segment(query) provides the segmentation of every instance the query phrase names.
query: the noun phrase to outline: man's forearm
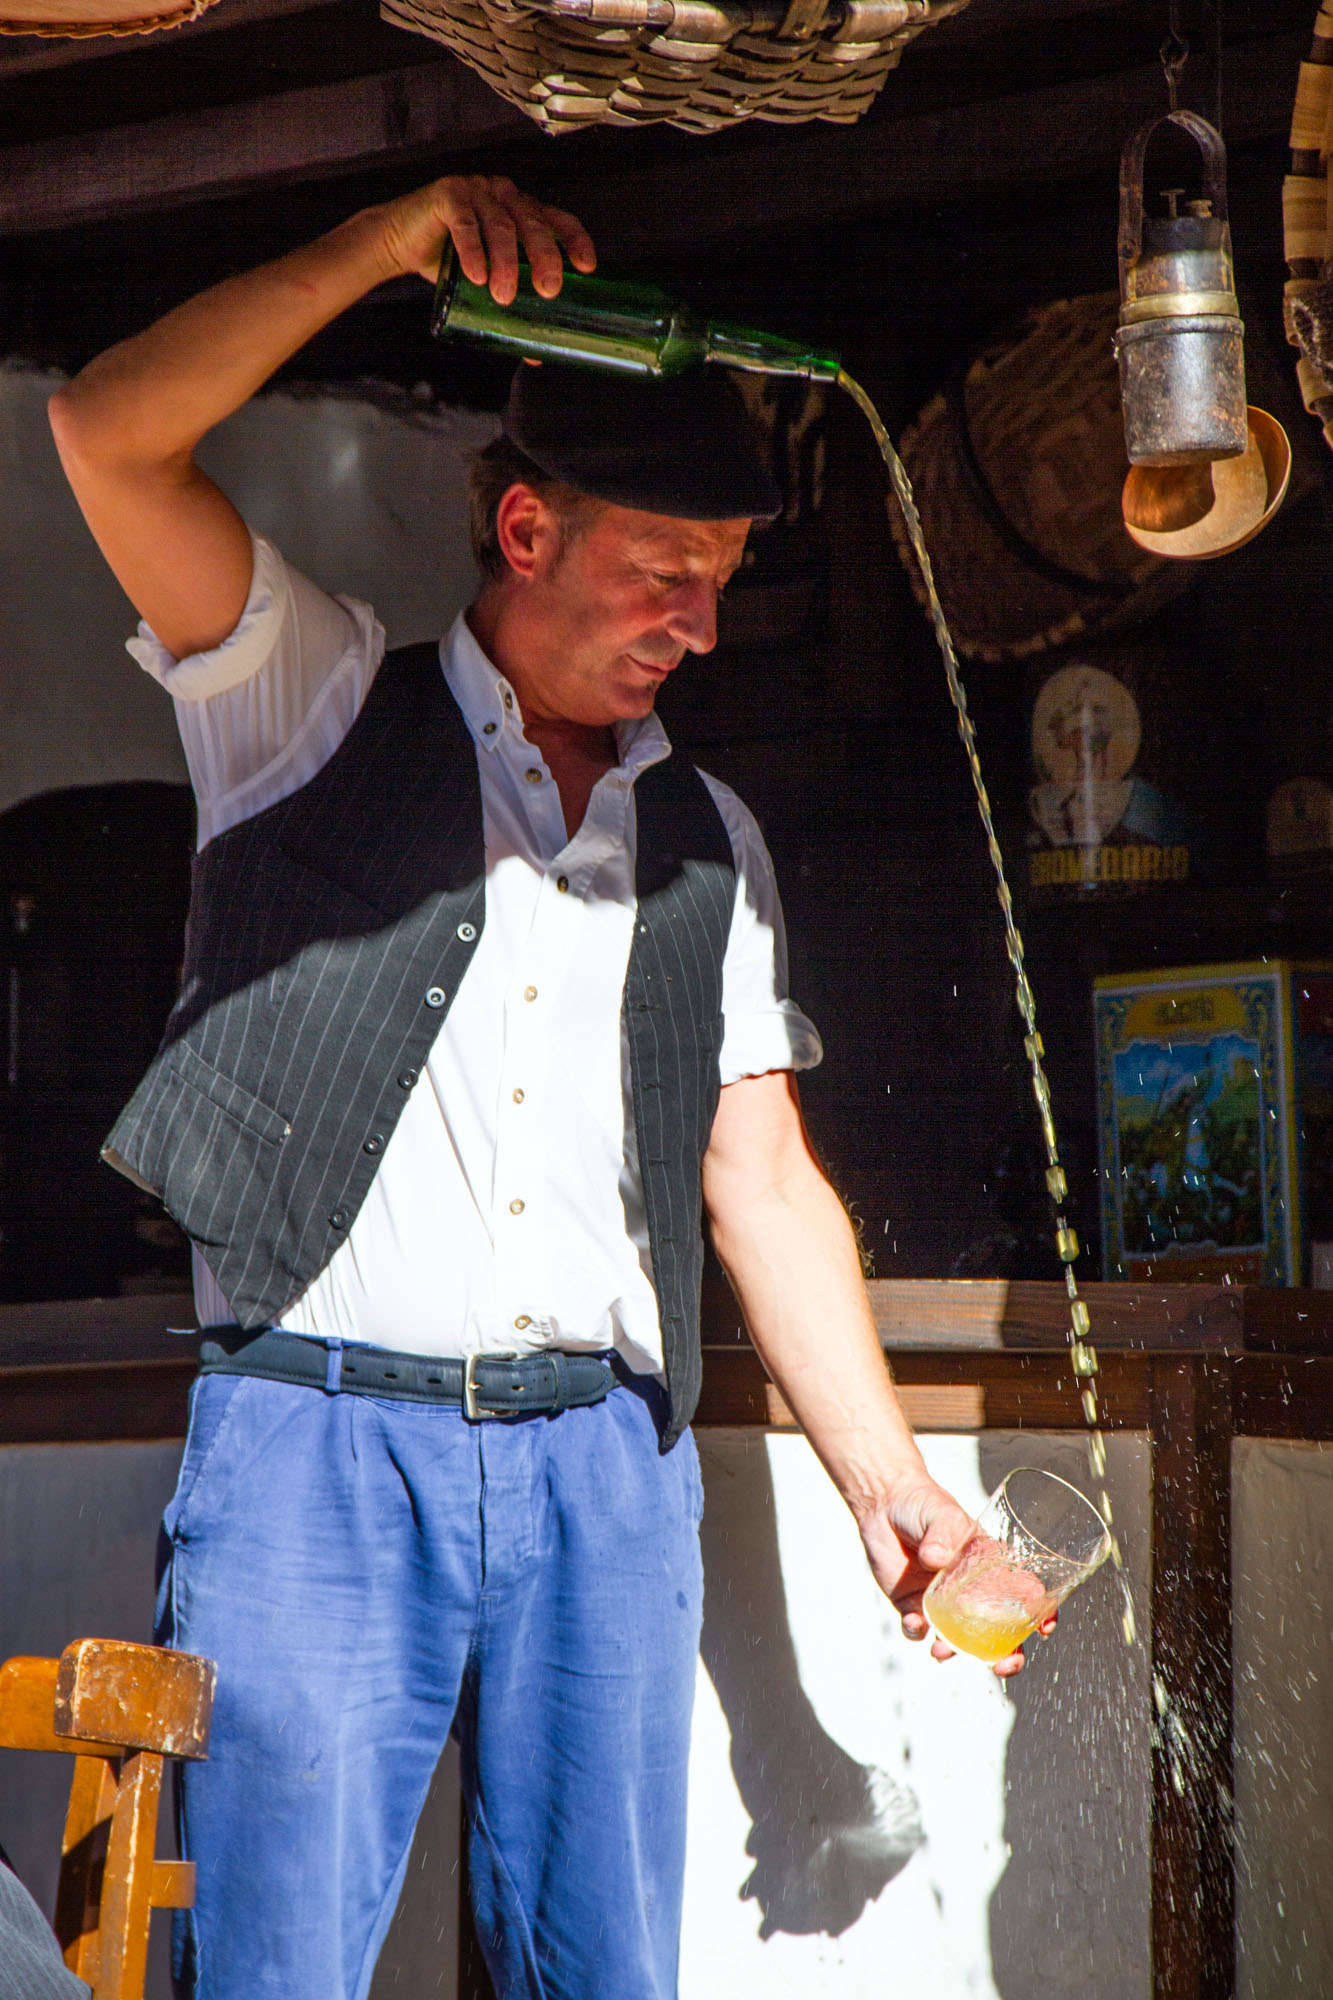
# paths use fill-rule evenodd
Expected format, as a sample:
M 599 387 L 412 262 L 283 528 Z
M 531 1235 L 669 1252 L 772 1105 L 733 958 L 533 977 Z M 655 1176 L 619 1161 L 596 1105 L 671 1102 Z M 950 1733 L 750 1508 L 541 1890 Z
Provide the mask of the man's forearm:
M 858 1518 L 884 1501 L 892 1485 L 924 1477 L 924 1466 L 892 1382 L 871 1315 L 854 1236 L 842 1203 L 812 1161 L 797 1163 L 725 1221 L 714 1215 L 713 1243 L 736 1293 L 757 1351 L 832 1479 Z

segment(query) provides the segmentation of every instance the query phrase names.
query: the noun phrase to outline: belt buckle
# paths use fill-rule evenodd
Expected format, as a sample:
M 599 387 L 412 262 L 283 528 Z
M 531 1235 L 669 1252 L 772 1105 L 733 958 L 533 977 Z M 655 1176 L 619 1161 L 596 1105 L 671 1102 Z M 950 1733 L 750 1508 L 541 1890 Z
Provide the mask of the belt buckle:
M 465 1417 L 473 1422 L 499 1418 L 514 1414 L 512 1409 L 490 1407 L 477 1402 L 476 1367 L 479 1362 L 497 1362 L 516 1361 L 519 1357 L 515 1350 L 496 1353 L 469 1353 L 464 1360 L 462 1406 Z

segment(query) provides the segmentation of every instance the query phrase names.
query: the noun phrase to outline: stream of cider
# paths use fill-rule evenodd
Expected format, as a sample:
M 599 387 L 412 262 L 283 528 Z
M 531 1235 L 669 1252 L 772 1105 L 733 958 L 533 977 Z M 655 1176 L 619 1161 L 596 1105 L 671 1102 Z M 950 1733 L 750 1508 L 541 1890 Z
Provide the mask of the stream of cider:
M 1086 1338 L 1091 1327 L 1087 1305 L 1080 1297 L 1073 1267 L 1079 1252 L 1078 1236 L 1063 1212 L 1068 1192 L 1066 1176 L 1060 1161 L 1042 1041 L 1037 1028 L 1035 1001 L 1026 971 L 1024 949 L 981 768 L 975 733 L 953 643 L 935 583 L 908 474 L 867 392 L 842 369 L 836 381 L 857 403 L 870 425 L 885 462 L 922 577 L 960 735 L 968 762 L 1003 917 L 1006 948 L 1015 979 L 1016 1002 L 1025 1028 L 1024 1044 L 1047 1157 L 1046 1184 L 1053 1205 L 1056 1252 L 1064 1266 L 1069 1305 L 1068 1349 L 1087 1427 L 1090 1468 L 1098 1488 L 1097 1505 L 1109 1535 L 1111 1556 L 1120 1584 L 1122 1599 L 1121 1628 L 1126 1644 L 1134 1644 L 1137 1635 L 1132 1598 L 1105 1485 L 1106 1451 L 1099 1413 L 1096 1351 Z

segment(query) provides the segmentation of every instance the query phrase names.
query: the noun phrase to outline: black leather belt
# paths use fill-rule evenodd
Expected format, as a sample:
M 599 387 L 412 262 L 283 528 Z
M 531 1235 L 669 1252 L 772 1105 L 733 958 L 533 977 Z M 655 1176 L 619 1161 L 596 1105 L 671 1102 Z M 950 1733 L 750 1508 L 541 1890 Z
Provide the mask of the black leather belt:
M 352 1393 L 387 1399 L 459 1405 L 470 1420 L 531 1414 L 554 1414 L 565 1409 L 602 1402 L 617 1380 L 611 1361 L 602 1355 L 551 1352 L 522 1356 L 495 1354 L 469 1356 L 465 1359 L 428 1357 L 363 1345 L 321 1340 L 271 1329 L 250 1336 L 238 1328 L 216 1327 L 203 1329 L 200 1363 L 202 1373 L 245 1374 L 335 1393 Z

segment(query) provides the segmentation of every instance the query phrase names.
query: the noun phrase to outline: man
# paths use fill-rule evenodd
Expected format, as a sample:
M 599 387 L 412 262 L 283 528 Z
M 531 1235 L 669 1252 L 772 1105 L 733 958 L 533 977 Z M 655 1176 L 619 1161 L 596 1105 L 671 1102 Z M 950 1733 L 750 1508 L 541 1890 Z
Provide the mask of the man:
M 91 529 L 145 622 L 132 651 L 173 693 L 200 806 L 200 842 L 183 989 L 158 1059 L 110 1139 L 111 1161 L 160 1194 L 194 1239 L 205 1358 L 169 1532 L 161 1634 L 220 1663 L 212 1757 L 185 1776 L 183 1838 L 198 1866 L 199 1900 L 178 1937 L 181 1982 L 204 2000 L 334 2000 L 366 1994 L 430 1775 L 452 1724 L 462 1744 L 477 1925 L 499 1993 L 552 2000 L 666 2000 L 675 1990 L 689 1716 L 700 1608 L 697 1467 L 686 1427 L 698 1387 L 699 1200 L 762 1357 L 855 1515 L 874 1573 L 919 1639 L 923 1584 L 964 1532 L 963 1512 L 927 1474 L 884 1369 L 846 1216 L 805 1142 L 792 1073 L 819 1058 L 815 1032 L 785 997 L 780 909 L 758 829 L 732 793 L 671 757 L 652 705 L 683 656 L 713 648 L 717 596 L 739 564 L 749 522 L 778 503 L 738 404 L 713 374 L 665 388 L 523 367 L 473 493 L 482 592 L 444 644 L 389 655 L 368 607 L 327 597 L 285 567 L 193 463 L 193 446 L 322 325 L 384 278 L 435 271 L 447 233 L 469 278 L 512 300 L 521 243 L 543 294 L 595 259 L 582 225 L 497 179 L 440 180 L 191 302 L 94 363 L 52 402 L 55 437 Z

